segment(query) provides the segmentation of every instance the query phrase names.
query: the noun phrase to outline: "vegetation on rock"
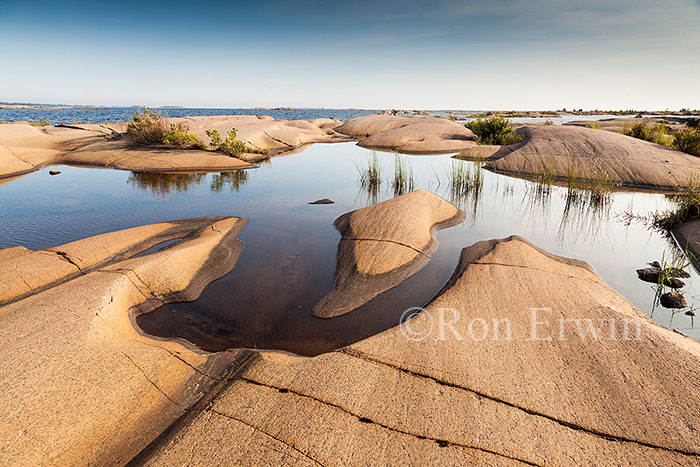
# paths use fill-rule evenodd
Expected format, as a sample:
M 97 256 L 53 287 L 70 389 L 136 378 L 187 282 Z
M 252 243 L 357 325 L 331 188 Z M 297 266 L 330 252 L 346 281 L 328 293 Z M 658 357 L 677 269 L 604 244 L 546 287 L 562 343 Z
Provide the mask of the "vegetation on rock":
M 125 136 L 131 143 L 139 145 L 164 145 L 182 148 L 194 148 L 203 149 L 206 147 L 202 141 L 196 135 L 190 134 L 188 125 L 184 123 L 178 123 L 172 124 L 167 122 L 161 114 L 144 107 L 141 112 L 137 112 L 132 118 L 132 121 L 128 123 Z
M 509 145 L 521 141 L 523 137 L 515 132 L 509 120 L 501 117 L 494 117 L 486 118 L 478 117 L 478 118 L 466 124 L 466 127 L 472 131 L 477 137 L 480 144 L 495 145 Z

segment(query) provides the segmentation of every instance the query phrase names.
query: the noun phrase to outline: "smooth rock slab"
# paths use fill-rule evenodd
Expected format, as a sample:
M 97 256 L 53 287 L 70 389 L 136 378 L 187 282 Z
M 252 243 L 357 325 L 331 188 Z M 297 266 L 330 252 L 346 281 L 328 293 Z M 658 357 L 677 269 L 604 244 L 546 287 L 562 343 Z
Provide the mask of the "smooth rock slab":
M 186 463 L 241 463 L 252 465 L 286 462 L 302 465 L 525 465 L 700 465 L 700 441 L 696 435 L 700 425 L 700 344 L 653 323 L 607 286 L 586 263 L 550 255 L 518 237 L 481 242 L 463 250 L 461 262 L 440 295 L 410 322 L 419 338 L 409 339 L 399 326 L 345 348 L 309 359 L 276 352 L 264 352 L 239 374 L 239 378 L 178 432 L 164 439 L 144 461 L 151 466 Z M 621 327 L 615 340 L 582 338 L 573 322 L 565 326 L 562 339 L 536 340 L 531 339 L 531 308 L 540 308 L 537 321 L 549 321 L 550 327 L 537 327 L 538 338 L 560 333 L 555 319 L 616 319 L 619 327 L 624 319 L 639 320 L 641 339 L 623 340 Z M 482 341 L 479 325 L 472 326 L 476 339 L 467 337 L 473 319 L 509 319 L 511 327 L 510 339 L 492 340 L 492 329 Z M 443 337 L 435 328 L 444 309 L 456 309 L 460 317 Z
M 330 318 L 350 312 L 416 273 L 426 265 L 437 247 L 435 234 L 438 230 L 457 224 L 465 219 L 464 212 L 437 196 L 425 190 L 419 190 L 380 203 L 345 214 L 337 219 L 334 224 L 343 237 L 339 242 L 333 291 L 314 308 L 314 314 L 319 317 Z
M 233 218 L 209 218 L 192 221 L 173 221 L 174 226 L 190 226 L 183 240 L 155 253 L 110 264 L 0 308 L 0 379 L 3 383 L 0 399 L 0 449 L 3 463 L 10 465 L 124 465 L 213 389 L 217 387 L 252 354 L 247 351 L 230 351 L 208 354 L 179 343 L 145 336 L 135 329 L 132 316 L 172 300 L 194 300 L 205 285 L 231 270 L 243 246 L 235 237 L 248 220 Z M 157 237 L 161 229 L 157 227 L 150 233 Z M 135 235 L 134 244 L 141 242 Z
M 498 172 L 519 175 L 538 175 L 547 174 L 565 181 L 570 174 L 577 179 L 609 182 L 629 186 L 675 189 L 686 187 L 691 177 L 700 178 L 700 158 L 666 147 L 608 131 L 591 129 L 569 125 L 525 126 L 517 131 L 525 135 L 525 140 L 513 145 L 500 147 L 478 147 L 463 153 L 467 158 L 479 156 L 486 161 L 485 168 Z
M 422 154 L 455 152 L 477 146 L 473 133 L 463 125 L 447 119 L 430 117 L 401 117 L 386 115 L 370 115 L 348 120 L 335 129 L 337 132 L 359 138 L 358 146 L 387 150 L 393 150 L 404 153 Z

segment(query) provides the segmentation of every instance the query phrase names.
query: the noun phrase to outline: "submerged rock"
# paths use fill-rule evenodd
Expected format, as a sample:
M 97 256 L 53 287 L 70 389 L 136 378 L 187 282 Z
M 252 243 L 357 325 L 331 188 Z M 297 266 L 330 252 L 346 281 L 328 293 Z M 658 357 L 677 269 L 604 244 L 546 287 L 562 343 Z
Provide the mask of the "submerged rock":
M 143 461 L 147 465 L 244 463 L 248 465 L 283 464 L 294 458 L 302 465 L 610 465 L 696 465 L 700 446 L 700 416 L 700 344 L 653 323 L 610 288 L 586 263 L 548 254 L 517 236 L 479 243 L 463 250 L 456 272 L 436 299 L 408 322 L 337 351 L 307 358 L 276 352 L 261 352 L 209 405 L 159 442 Z M 617 326 L 614 340 L 610 335 L 613 318 Z M 590 336 L 589 322 L 598 337 Z
M 378 204 L 345 214 L 335 220 L 335 226 L 342 236 L 338 248 L 333 291 L 314 308 L 314 314 L 319 317 L 330 318 L 350 312 L 411 276 L 424 267 L 437 247 L 435 236 L 436 231 L 462 222 L 465 217 L 464 212 L 437 196 L 425 190 L 418 190 Z
M 688 306 L 688 304 L 685 298 L 681 293 L 677 292 L 670 292 L 660 295 L 660 301 L 661 305 L 666 308 L 684 308 Z
M 49 175 L 53 175 L 51 176 L 57 175 L 61 173 L 61 171 L 55 170 L 49 170 Z
M 325 199 L 321 199 L 308 203 L 311 204 L 332 204 L 336 203 L 332 200 L 327 198 L 323 198 Z
M 665 271 L 659 267 L 650 267 L 637 270 L 638 277 L 643 281 L 658 284 Z M 676 277 L 676 275 L 680 275 L 680 277 L 689 277 L 689 274 L 686 273 L 675 268 L 670 268 L 667 272 L 668 276 L 663 280 L 663 285 L 673 288 L 681 288 L 685 286 L 684 282 Z

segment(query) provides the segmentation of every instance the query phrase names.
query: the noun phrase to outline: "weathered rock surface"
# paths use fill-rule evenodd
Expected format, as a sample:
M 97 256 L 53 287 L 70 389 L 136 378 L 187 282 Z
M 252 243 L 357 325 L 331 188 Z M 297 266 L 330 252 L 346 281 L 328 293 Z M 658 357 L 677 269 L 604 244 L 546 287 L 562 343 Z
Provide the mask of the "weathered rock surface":
M 564 124 L 574 126 L 585 127 L 588 125 L 595 125 L 606 131 L 618 132 L 622 131 L 625 127 L 641 123 L 645 124 L 652 128 L 659 123 L 661 123 L 673 130 L 678 130 L 686 127 L 690 123 L 692 126 L 692 119 L 683 117 L 665 116 L 663 117 L 624 118 L 610 118 L 594 121 L 587 120 L 573 121 Z
M 485 167 L 493 171 L 518 175 L 533 175 L 550 174 L 556 178 L 565 180 L 570 174 L 579 179 L 597 180 L 602 179 L 607 182 L 631 186 L 667 189 L 676 189 L 687 186 L 690 177 L 700 177 L 700 159 L 676 150 L 612 132 L 572 126 L 525 126 L 517 131 L 524 133 L 524 140 L 511 146 L 495 147 L 479 147 L 462 153 L 467 157 L 473 157 L 478 153 L 486 162 Z
M 165 239 L 168 232 L 178 231 L 183 240 L 153 254 L 107 264 L 69 281 L 0 307 L 0 379 L 3 383 L 0 399 L 0 450 L 3 462 L 9 465 L 109 465 L 126 463 L 202 398 L 225 380 L 252 353 L 245 351 L 231 351 L 209 354 L 196 351 L 185 345 L 144 336 L 134 328 L 130 314 L 146 311 L 164 302 L 195 299 L 206 284 L 231 270 L 243 246 L 235 237 L 247 222 L 243 218 L 201 218 L 143 227 L 92 238 L 59 247 L 80 265 L 99 264 L 106 248 L 119 259 L 123 250 L 139 251 L 150 238 Z M 20 249 L 0 250 L 0 265 L 19 259 L 32 259 L 38 277 L 44 268 L 34 253 Z M 51 260 L 57 254 L 37 252 Z M 77 267 L 60 259 L 71 268 Z
M 397 285 L 420 270 L 427 264 L 437 247 L 436 231 L 464 221 L 465 213 L 439 197 L 425 190 L 418 190 L 380 203 L 345 214 L 337 219 L 334 224 L 343 237 L 339 242 L 333 291 L 315 307 L 314 314 L 319 317 L 330 318 L 350 312 L 380 294 Z
M 117 138 L 118 134 L 110 128 L 102 125 L 40 127 L 16 123 L 0 125 L 0 178 L 16 176 L 32 172 L 49 165 L 64 164 L 95 166 L 137 171 L 221 171 L 255 167 L 251 163 L 211 151 L 187 150 L 160 147 L 154 148 L 131 147 L 126 140 Z
M 586 263 L 553 256 L 514 236 L 504 240 L 481 242 L 464 250 L 457 271 L 438 297 L 423 311 L 409 321 L 414 335 L 425 339 L 408 340 L 399 326 L 340 350 L 308 359 L 275 352 L 263 352 L 224 391 L 180 429 L 154 447 L 142 461 L 154 466 L 188 463 L 267 465 L 511 465 L 700 465 L 700 441 L 696 435 L 700 425 L 700 344 L 653 323 L 607 286 Z M 596 329 L 603 319 L 608 323 L 597 339 L 581 337 L 575 322 L 566 322 L 561 336 L 557 319 L 590 319 Z M 456 309 L 460 317 L 445 316 L 451 327 L 441 336 L 438 326 L 443 308 Z M 536 327 L 535 336 L 552 340 L 532 340 L 532 308 L 540 308 L 536 320 L 550 323 Z M 492 319 L 510 320 L 510 341 L 503 320 L 494 341 Z M 484 340 L 481 322 L 471 326 L 475 319 L 484 319 L 490 328 Z M 611 318 L 616 320 L 617 340 L 609 339 Z M 629 320 L 628 339 L 623 340 L 623 319 Z
M 104 125 L 90 124 L 37 127 L 32 125 L 15 123 L 0 126 L 0 178 L 9 177 L 31 172 L 51 164 L 64 164 L 98 166 L 135 171 L 179 172 L 198 171 L 225 171 L 254 167 L 251 161 L 267 156 L 256 154 L 243 154 L 241 159 L 233 158 L 218 152 L 164 147 L 141 147 L 130 145 L 127 140 L 118 136 L 126 130 L 125 124 Z M 215 116 L 211 117 L 187 117 L 166 119 L 171 122 L 184 122 L 190 126 L 190 132 L 200 137 L 207 144 L 210 138 L 205 133 L 207 129 L 217 129 L 224 139 L 231 128 L 237 128 L 237 138 L 252 147 L 276 153 L 289 151 L 311 143 L 353 140 L 332 130 L 341 123 L 331 119 L 318 119 L 306 121 L 277 120 L 266 116 Z
M 431 153 L 446 153 L 460 151 L 477 145 L 473 133 L 463 125 L 457 123 L 447 119 L 427 117 L 401 117 L 389 115 L 370 115 L 349 120 L 334 129 L 340 133 L 359 138 L 358 145 L 364 147 L 418 154 Z
M 253 148 L 268 150 L 273 153 L 285 152 L 312 143 L 347 141 L 353 140 L 333 130 L 342 122 L 331 119 L 297 120 L 277 120 L 271 117 L 261 115 L 259 116 L 224 116 L 186 117 L 167 119 L 172 122 L 184 122 L 189 126 L 190 132 L 198 136 L 208 144 L 209 138 L 206 134 L 206 129 L 217 129 L 224 139 L 228 131 L 234 127 L 237 131 L 237 139 L 245 142 Z

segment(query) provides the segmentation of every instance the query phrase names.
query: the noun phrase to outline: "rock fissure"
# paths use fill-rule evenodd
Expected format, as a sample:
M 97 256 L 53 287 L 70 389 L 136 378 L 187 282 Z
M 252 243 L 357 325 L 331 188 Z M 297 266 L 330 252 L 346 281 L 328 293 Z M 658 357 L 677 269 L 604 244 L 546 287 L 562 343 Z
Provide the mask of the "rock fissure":
M 260 433 L 288 447 L 313 462 L 313 463 L 322 467 L 326 467 L 326 466 L 308 454 L 288 442 L 283 440 L 272 434 L 248 422 L 228 414 L 218 411 L 211 407 L 206 410 L 217 415 L 237 422 L 247 426 Z
M 139 366 L 134 362 L 132 358 L 127 355 L 128 354 L 121 352 L 124 356 L 143 376 L 149 383 L 169 401 L 180 409 L 184 412 L 188 410 L 176 402 L 161 389 L 157 386 Z
M 594 436 L 616 442 L 623 442 L 636 444 L 649 448 L 662 450 L 693 457 L 700 457 L 700 453 L 656 445 L 646 442 L 624 437 L 585 427 L 533 410 L 482 392 L 428 375 L 404 368 L 392 363 L 386 362 L 363 352 L 351 349 L 340 349 L 333 352 L 341 353 L 376 364 L 386 366 L 407 374 L 411 376 L 431 380 L 441 385 L 463 390 L 474 394 L 478 396 L 522 411 L 530 415 L 544 418 L 567 428 L 587 433 Z
M 527 465 L 538 466 L 536 463 L 484 448 L 458 443 L 429 436 L 430 435 L 420 435 L 396 428 L 373 420 L 369 418 L 358 415 L 351 411 L 337 404 L 323 400 L 312 395 L 302 393 L 298 391 L 288 388 L 284 388 L 243 377 L 239 379 L 248 383 L 273 389 L 283 393 L 290 393 L 300 397 L 307 398 L 330 407 L 332 407 L 356 418 L 361 422 L 375 425 L 390 431 L 420 439 L 424 439 L 432 441 L 443 447 L 448 447 L 452 446 L 458 448 L 475 450 L 521 462 Z
M 408 248 L 427 258 L 430 258 L 430 256 L 418 249 L 412 246 L 398 241 L 387 239 L 360 238 L 356 237 L 344 237 L 339 241 L 363 241 L 384 242 L 391 243 Z

